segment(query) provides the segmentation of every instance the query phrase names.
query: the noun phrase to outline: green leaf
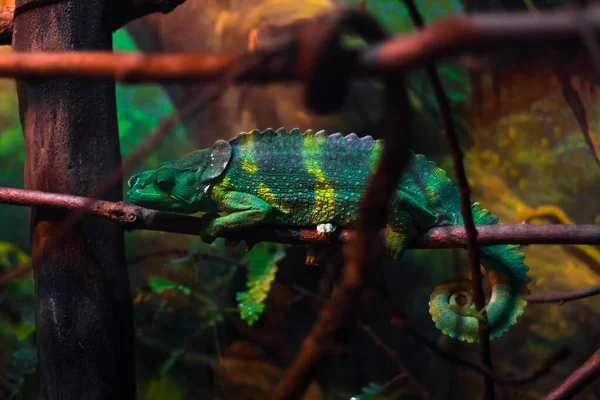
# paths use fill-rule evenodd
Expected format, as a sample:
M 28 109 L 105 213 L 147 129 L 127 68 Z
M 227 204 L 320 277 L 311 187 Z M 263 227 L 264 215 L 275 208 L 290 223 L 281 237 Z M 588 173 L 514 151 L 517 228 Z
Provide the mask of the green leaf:
M 17 338 L 17 340 L 21 342 L 25 340 L 31 335 L 35 332 L 36 328 L 35 325 L 29 324 L 24 324 L 17 326 L 14 330 L 14 332 Z
M 259 315 L 264 311 L 264 302 L 266 299 L 277 271 L 277 264 L 285 255 L 284 245 L 271 243 L 260 243 L 253 248 L 251 252 L 247 253 L 242 261 L 248 265 L 247 292 L 238 292 L 236 296 L 240 313 L 240 317 L 244 320 L 251 326 L 259 319 Z
M 0 241 L 0 272 L 6 272 L 14 269 L 19 267 L 19 265 L 28 263 L 30 261 L 30 257 L 18 247 L 12 243 L 4 242 Z M 10 284 L 14 285 L 18 282 L 23 281 L 22 279 L 16 281 Z M 31 292 L 33 295 L 33 285 L 31 285 Z M 30 272 L 27 276 L 31 276 Z M 30 290 L 26 290 L 28 294 Z
M 355 395 L 350 395 L 350 400 L 386 400 L 399 397 L 395 396 L 389 397 L 381 394 L 383 387 L 375 382 L 369 382 L 367 386 L 363 387 L 361 390 L 361 394 Z
M 381 391 L 382 387 L 378 384 L 374 382 L 370 382 L 367 386 L 362 388 L 362 392 L 367 395 L 376 396 Z
M 342 46 L 347 49 L 358 49 L 363 48 L 367 46 L 367 42 L 359 36 L 353 35 L 342 35 L 341 39 L 342 41 Z
M 34 374 L 37 366 L 37 349 L 32 347 L 26 347 L 18 350 L 13 353 L 13 362 L 11 368 L 7 374 L 7 378 L 14 383 L 18 387 L 14 389 L 16 390 L 24 381 L 25 374 L 26 375 Z
M 184 349 L 177 349 L 173 351 L 172 351 L 170 356 L 163 364 L 160 371 L 160 376 L 162 377 L 166 376 L 168 372 L 174 364 L 179 357 L 184 353 Z
M 154 276 L 150 276 L 148 279 L 148 284 L 153 291 L 157 293 L 162 293 L 166 290 L 170 289 L 173 290 L 177 290 L 187 295 L 191 294 L 191 289 L 183 285 L 178 284 L 167 279 L 162 277 Z

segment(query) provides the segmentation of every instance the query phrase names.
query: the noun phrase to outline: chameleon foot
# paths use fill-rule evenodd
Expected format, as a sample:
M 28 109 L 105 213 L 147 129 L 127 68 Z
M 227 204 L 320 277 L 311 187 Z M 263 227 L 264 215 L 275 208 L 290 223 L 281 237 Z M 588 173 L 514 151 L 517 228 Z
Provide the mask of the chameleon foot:
M 321 224 L 317 225 L 316 230 L 322 235 L 326 236 L 330 236 L 337 228 L 338 227 L 330 223 L 323 223 L 325 224 Z
M 318 260 L 317 262 L 318 256 L 317 251 L 314 247 L 309 247 L 306 255 L 305 264 L 309 266 L 317 266 L 318 264 Z
M 219 215 L 214 213 L 206 213 L 201 217 L 201 221 L 202 227 L 199 235 L 202 241 L 208 244 L 213 243 L 216 239 L 215 231 L 214 226 L 214 221 L 219 218 Z

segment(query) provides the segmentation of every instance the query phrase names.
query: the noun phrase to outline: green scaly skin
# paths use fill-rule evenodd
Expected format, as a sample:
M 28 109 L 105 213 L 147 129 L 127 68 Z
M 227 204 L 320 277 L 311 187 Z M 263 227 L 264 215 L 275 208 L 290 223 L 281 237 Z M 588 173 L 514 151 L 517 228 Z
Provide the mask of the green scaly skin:
M 305 227 L 329 223 L 341 227 L 352 227 L 357 214 L 358 204 L 370 177 L 374 173 L 382 151 L 383 142 L 374 140 L 369 136 L 331 134 L 282 128 L 276 131 L 271 129 L 242 133 L 229 141 L 219 140 L 210 148 L 194 152 L 177 161 L 162 163 L 154 170 L 145 171 L 130 177 L 128 197 L 132 203 L 153 209 L 187 213 L 204 212 L 201 238 L 208 243 L 228 231 L 244 229 L 260 224 L 271 224 L 296 227 Z M 417 230 L 443 225 L 463 225 L 458 190 L 441 168 L 410 151 L 410 164 L 404 171 L 389 210 L 385 237 L 386 247 L 391 257 L 398 258 Z M 490 338 L 498 337 L 510 327 L 524 311 L 528 268 L 523 262 L 524 255 L 518 252 L 518 246 L 496 245 L 480 248 L 481 259 L 491 278 L 493 290 L 486 312 L 490 328 Z M 479 316 L 471 300 L 469 281 L 462 280 L 437 286 L 430 297 L 430 312 L 437 327 L 449 336 L 470 342 L 477 341 Z M 471 203 L 475 224 L 496 224 L 499 220 L 477 203 Z

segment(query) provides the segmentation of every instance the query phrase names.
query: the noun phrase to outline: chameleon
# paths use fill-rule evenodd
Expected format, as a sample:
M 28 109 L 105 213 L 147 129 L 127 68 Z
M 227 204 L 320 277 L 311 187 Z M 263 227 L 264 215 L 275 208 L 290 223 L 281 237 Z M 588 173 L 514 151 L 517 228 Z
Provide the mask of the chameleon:
M 175 161 L 163 162 L 154 169 L 134 174 L 129 180 L 128 199 L 133 204 L 158 210 L 185 213 L 203 212 L 200 238 L 209 244 L 224 233 L 265 224 L 293 227 L 316 227 L 323 233 L 338 228 L 351 228 L 355 222 L 361 198 L 380 160 L 385 141 L 354 134 L 332 133 L 268 128 L 241 133 L 227 141 L 219 138 L 210 148 L 195 151 Z M 409 149 L 409 163 L 402 173 L 389 207 L 383 237 L 387 254 L 395 259 L 400 257 L 417 231 L 444 225 L 463 226 L 458 188 L 435 163 Z M 498 338 L 514 324 L 525 309 L 529 268 L 523 262 L 525 254 L 518 252 L 518 245 L 493 245 L 479 247 L 480 258 L 490 280 L 492 288 L 491 298 L 485 308 L 489 325 L 490 339 Z M 429 312 L 437 328 L 450 337 L 469 342 L 478 342 L 478 322 L 482 317 L 473 304 L 470 280 L 462 278 L 435 286 L 429 300 Z M 498 224 L 498 218 L 471 200 L 472 215 L 476 224 Z

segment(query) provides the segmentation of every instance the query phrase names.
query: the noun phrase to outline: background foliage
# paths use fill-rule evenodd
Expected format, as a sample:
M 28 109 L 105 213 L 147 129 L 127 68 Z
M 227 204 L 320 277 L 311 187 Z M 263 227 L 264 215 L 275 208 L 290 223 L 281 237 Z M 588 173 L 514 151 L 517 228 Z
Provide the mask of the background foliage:
M 305 249 L 262 243 L 247 253 L 242 244 L 232 246 L 219 239 L 209 246 L 189 236 L 140 231 L 125 235 L 134 294 L 139 397 L 146 399 L 187 399 L 225 393 L 227 398 L 266 398 L 312 324 L 331 283 L 331 270 L 304 266 Z M 541 75 L 504 84 L 505 93 L 498 97 L 484 85 L 484 101 L 499 105 L 487 108 L 484 116 L 474 112 L 472 77 L 457 65 L 446 63 L 438 66 L 453 106 L 467 156 L 467 167 L 475 198 L 509 224 L 534 216 L 533 223 L 561 222 L 600 223 L 600 171 L 589 153 L 578 126 L 558 89 Z M 372 80 L 354 83 L 342 114 L 330 117 L 315 117 L 302 106 L 302 89 L 297 85 L 275 85 L 261 88 L 241 87 L 229 89 L 217 103 L 176 129 L 136 170 L 151 168 L 162 161 L 178 158 L 192 150 L 249 129 L 285 126 L 378 135 L 377 123 L 381 110 L 380 85 Z M 147 17 L 143 31 L 135 25 L 115 33 L 115 48 L 120 51 L 159 50 L 238 51 L 247 47 L 252 34 L 268 25 L 282 25 L 341 5 L 358 6 L 359 1 L 293 0 L 189 1 L 170 14 Z M 539 398 L 594 351 L 600 338 L 597 298 L 564 305 L 531 305 L 517 326 L 493 345 L 497 368 L 517 374 L 531 369 L 563 342 L 572 346 L 577 354 L 544 379 L 522 388 L 500 388 L 498 398 Z M 387 260 L 377 282 L 422 333 L 449 351 L 477 361 L 472 347 L 438 335 L 426 310 L 430 290 L 445 278 L 467 274 L 464 251 L 421 250 L 408 252 L 399 263 Z M 36 397 L 33 279 L 29 276 L 12 283 L 0 293 L 0 396 Z M 395 374 L 378 348 L 359 329 L 349 331 L 344 352 L 323 362 L 306 398 L 376 398 L 384 384 Z M 390 327 L 386 303 L 376 295 L 365 298 L 360 317 L 379 333 L 435 398 L 467 398 L 480 383 L 479 376 L 440 361 L 400 328 Z M 116 85 L 121 151 L 124 158 L 154 130 L 161 119 L 177 111 L 184 93 L 202 91 L 206 86 Z M 533 279 L 530 289 L 534 292 L 575 289 L 600 284 L 600 259 L 598 248 L 569 246 L 529 246 L 524 249 Z M 0 186 L 23 187 L 24 152 L 14 82 L 0 79 Z M 417 114 L 418 140 L 414 149 L 435 160 L 452 175 L 434 96 L 423 71 L 415 71 L 409 81 L 411 100 Z M 27 260 L 30 249 L 26 208 L 0 206 L 0 252 L 0 275 Z M 367 8 L 393 33 L 411 32 L 414 28 L 402 3 L 394 0 L 366 1 Z M 465 5 L 457 1 L 424 0 L 416 2 L 428 21 L 462 11 Z M 598 133 L 600 121 L 593 111 L 599 104 L 596 96 L 578 86 L 594 130 Z M 400 380 L 387 394 L 391 398 L 415 398 L 409 383 Z M 523 2 L 500 2 L 504 8 L 527 7 Z M 591 398 L 598 385 L 585 392 L 581 398 Z M 471 9 L 484 5 L 466 1 Z M 537 208 L 550 205 L 550 214 Z

